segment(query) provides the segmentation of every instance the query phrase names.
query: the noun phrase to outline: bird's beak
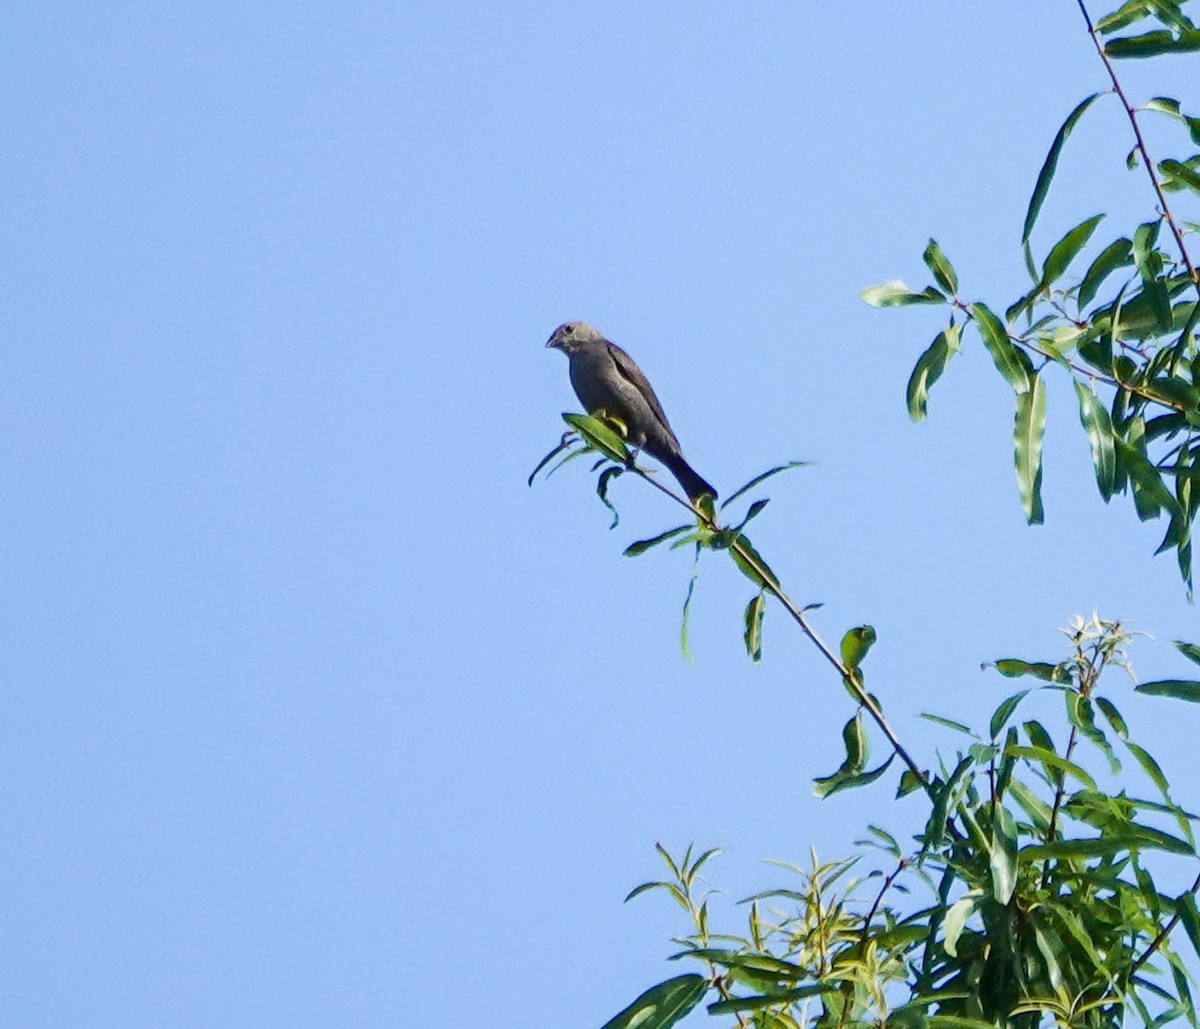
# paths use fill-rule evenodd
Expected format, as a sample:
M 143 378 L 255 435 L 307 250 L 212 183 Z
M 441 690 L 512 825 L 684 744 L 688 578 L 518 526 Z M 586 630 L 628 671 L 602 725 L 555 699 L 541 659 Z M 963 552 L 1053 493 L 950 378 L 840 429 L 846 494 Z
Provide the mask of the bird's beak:
M 558 348 L 559 342 L 557 334 L 553 334 L 549 339 L 545 345 L 546 348 Z

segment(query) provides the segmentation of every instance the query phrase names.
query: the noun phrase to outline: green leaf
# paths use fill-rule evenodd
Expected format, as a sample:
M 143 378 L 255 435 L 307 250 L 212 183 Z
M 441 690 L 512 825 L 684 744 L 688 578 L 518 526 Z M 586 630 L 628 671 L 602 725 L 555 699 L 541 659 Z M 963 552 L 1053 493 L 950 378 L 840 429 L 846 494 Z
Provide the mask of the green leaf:
M 758 553 L 745 535 L 739 535 L 734 543 L 729 549 L 729 554 L 739 569 L 757 586 L 769 585 L 779 589 L 779 581 L 765 561 Z
M 701 545 L 697 544 L 695 553 L 696 557 L 693 572 L 690 577 L 683 606 L 680 633 L 680 641 L 681 651 L 686 661 L 690 663 L 694 659 L 690 646 L 689 635 L 690 610 L 699 573 L 698 563 Z
M 1095 697 L 1096 703 L 1115 733 L 1122 739 L 1128 739 L 1128 728 L 1125 721 L 1113 703 L 1104 697 Z
M 769 498 L 762 498 L 753 502 L 748 509 L 747 513 L 740 523 L 734 529 L 740 532 L 742 528 L 761 513 L 770 502 Z
M 732 1014 L 747 1011 L 755 1011 L 797 1001 L 827 993 L 835 993 L 837 988 L 835 984 L 823 983 L 816 983 L 801 987 L 753 997 L 734 997 L 710 1004 L 706 1009 L 709 1015 Z M 771 1022 L 755 1022 L 765 1029 L 788 1029 L 796 1024 L 789 1019 L 788 1023 L 778 1020 Z
M 572 446 L 574 441 L 568 433 L 557 446 L 542 458 L 530 474 L 527 481 L 528 486 L 532 487 L 535 478 L 539 471 L 543 468 L 555 457 Z
M 852 671 L 858 668 L 877 638 L 875 630 L 869 624 L 849 629 L 841 639 L 840 650 L 843 663 L 847 669 Z
M 898 799 L 921 788 L 922 782 L 919 776 L 910 769 L 906 769 L 902 774 L 900 781 L 897 788 L 896 798 Z
M 1100 494 L 1107 504 L 1116 490 L 1116 455 L 1112 423 L 1108 411 L 1091 389 L 1078 380 L 1073 380 L 1079 403 L 1080 418 L 1088 438 L 1096 481 Z
M 1078 291 L 1078 304 L 1081 310 L 1092 302 L 1099 287 L 1108 276 L 1116 269 L 1133 264 L 1132 243 L 1127 237 L 1121 237 L 1108 245 L 1093 261 L 1085 274 Z
M 1176 901 L 1176 911 L 1194 950 L 1200 955 L 1200 913 L 1197 909 L 1196 897 L 1193 893 L 1189 892 L 1179 896 Z
M 943 947 L 950 956 L 957 957 L 957 945 L 967 921 L 978 908 L 982 895 L 981 890 L 971 890 L 953 904 L 946 913 L 943 922 Z
M 990 738 L 995 740 L 1021 701 L 1031 691 L 1027 689 L 1018 692 L 1005 699 L 995 710 L 991 718 L 989 728 Z
M 1168 114 L 1176 118 L 1182 117 L 1180 101 L 1174 98 L 1164 97 L 1155 97 L 1146 102 L 1144 109 L 1150 111 L 1155 111 Z
M 923 254 L 924 262 L 929 269 L 938 285 L 949 294 L 954 295 L 958 293 L 958 280 L 955 270 L 935 240 L 931 238 Z
M 765 480 L 779 473 L 796 468 L 809 466 L 812 462 L 800 461 L 791 461 L 784 464 L 776 466 L 754 477 L 733 493 L 720 505 L 723 510 L 747 492 Z
M 1148 776 L 1156 785 L 1165 798 L 1169 793 L 1169 783 L 1157 762 L 1148 751 L 1131 741 L 1126 741 L 1125 746 L 1134 756 Z
M 1001 659 L 992 663 L 996 670 L 1006 677 L 1013 678 L 1025 676 L 1031 676 L 1049 682 L 1062 684 L 1068 681 L 1068 676 L 1061 666 L 1044 662 L 1029 662 L 1019 659 Z
M 634 542 L 624 549 L 623 556 L 635 557 L 668 540 L 694 528 L 694 525 L 686 524 L 666 531 L 654 537 Z
M 1004 326 L 996 315 L 985 304 L 975 303 L 970 308 L 984 343 L 990 353 L 997 368 L 1017 393 L 1028 392 L 1031 369 L 1028 357 L 1011 342 Z
M 1153 696 L 1164 696 L 1187 701 L 1200 703 L 1200 682 L 1183 680 L 1158 680 L 1135 686 L 1135 692 Z
M 1037 178 L 1035 186 L 1026 214 L 1021 238 L 1023 243 L 1029 239 L 1054 176 L 1064 143 L 1085 111 L 1100 94 L 1093 93 L 1078 104 L 1067 117 L 1058 131 Z
M 1140 520 L 1146 521 L 1157 517 L 1163 509 L 1173 514 L 1177 507 L 1176 500 L 1163 483 L 1161 474 L 1142 453 L 1125 441 L 1117 439 L 1115 443 L 1120 467 L 1128 477 L 1132 486 L 1136 511 Z
M 1065 272 L 1073 260 L 1088 242 L 1104 215 L 1100 214 L 1088 219 L 1071 229 L 1052 247 L 1043 266 L 1041 278 L 1041 286 L 1048 286 L 1059 279 Z
M 613 519 L 609 530 L 615 529 L 619 523 L 619 513 L 607 496 L 608 487 L 613 479 L 620 476 L 626 470 L 621 466 L 612 466 L 605 469 L 598 478 L 597 485 L 597 494 L 606 507 L 612 512 Z
M 695 973 L 683 975 L 664 981 L 641 994 L 635 1001 L 604 1025 L 601 1029 L 667 1029 L 678 1022 L 701 1002 L 709 987 L 708 979 Z
M 1041 457 L 1045 423 L 1045 387 L 1040 375 L 1034 373 L 1030 381 L 1032 387 L 1027 391 L 1017 393 L 1014 436 L 1015 465 L 1022 505 L 1028 524 L 1043 524 L 1044 516 L 1041 495 L 1042 471 Z
M 908 382 L 906 399 L 910 416 L 914 421 L 922 421 L 926 418 L 928 391 L 941 376 L 949 360 L 958 352 L 961 330 L 960 325 L 952 323 L 949 327 L 938 335 L 930 346 L 918 359 Z
M 1200 171 L 1198 171 L 1189 164 L 1173 159 L 1166 159 L 1159 164 L 1159 169 L 1173 181 L 1178 183 L 1200 194 Z
M 846 756 L 838 770 L 831 775 L 813 779 L 813 793 L 818 797 L 826 797 L 844 786 L 847 780 L 861 774 L 869 754 L 869 740 L 861 711 L 856 713 L 844 726 L 842 735 Z
M 765 610 L 765 594 L 761 591 L 751 599 L 746 608 L 744 616 L 744 640 L 747 652 L 753 662 L 757 663 L 761 661 L 762 653 L 762 627 Z
M 1104 46 L 1105 53 L 1110 57 L 1119 59 L 1152 57 L 1164 54 L 1193 52 L 1200 50 L 1200 30 L 1192 30 L 1176 34 L 1166 30 L 1155 30 L 1134 36 L 1111 39 Z
M 1101 33 L 1107 34 L 1147 17 L 1149 5 L 1146 0 L 1127 0 L 1124 4 L 1115 11 L 1097 21 L 1096 26 Z
M 615 431 L 602 421 L 589 415 L 583 415 L 565 412 L 562 416 L 565 422 L 580 432 L 586 443 L 609 459 L 624 465 L 628 463 L 629 453 L 625 442 Z
M 913 291 L 900 280 L 892 280 L 887 282 L 868 287 L 860 292 L 861 298 L 870 305 L 876 307 L 893 307 L 917 304 L 945 303 L 947 298 L 931 286 L 920 292 Z
M 1000 803 L 994 807 L 992 834 L 989 846 L 989 861 L 991 873 L 993 898 L 1001 905 L 1008 905 L 1017 884 L 1017 828 L 1011 813 Z
M 1095 781 L 1082 767 L 1043 748 L 1034 746 L 1017 746 L 1006 748 L 1006 753 L 1038 763 L 1048 770 L 1065 772 L 1073 776 L 1090 789 L 1097 789 Z
M 970 727 L 964 724 L 942 716 L 927 712 L 922 712 L 919 717 L 923 719 L 967 735 L 972 735 Z
M 819 780 L 814 780 L 814 794 L 822 799 L 844 790 L 861 787 L 872 783 L 885 773 L 895 758 L 893 753 L 880 765 L 874 769 L 858 773 L 835 776 L 836 782 L 824 781 L 819 789 L 816 784 Z
M 1200 665 L 1200 646 L 1193 644 L 1177 640 L 1172 643 L 1187 659 L 1196 664 Z

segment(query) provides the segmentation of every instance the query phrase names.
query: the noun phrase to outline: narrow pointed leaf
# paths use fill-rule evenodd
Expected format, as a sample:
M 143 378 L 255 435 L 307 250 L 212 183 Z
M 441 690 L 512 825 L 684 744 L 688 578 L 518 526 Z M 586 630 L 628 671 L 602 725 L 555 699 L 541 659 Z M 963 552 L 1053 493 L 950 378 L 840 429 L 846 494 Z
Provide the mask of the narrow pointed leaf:
M 782 472 L 801 467 L 808 467 L 812 463 L 810 462 L 796 460 L 774 467 L 754 477 L 733 493 L 720 505 L 723 510 L 747 492 L 765 480 Z
M 765 610 L 765 594 L 760 592 L 751 599 L 746 608 L 744 616 L 744 641 L 747 652 L 753 662 L 757 663 L 761 661 L 762 653 L 762 627 Z
M 1004 805 L 998 803 L 994 808 L 993 826 L 989 847 L 989 861 L 992 879 L 992 895 L 998 904 L 1008 905 L 1017 884 L 1017 828 L 1012 815 Z
M 922 257 L 938 285 L 949 294 L 953 295 L 958 293 L 958 280 L 955 270 L 935 240 L 930 239 Z
M 1045 424 L 1045 386 L 1040 376 L 1035 373 L 1031 379 L 1031 389 L 1017 394 L 1014 433 L 1015 464 L 1022 505 L 1028 524 L 1043 524 L 1044 516 L 1041 495 L 1042 471 L 1042 446 Z
M 1069 114 L 1057 133 L 1037 178 L 1034 190 L 1027 210 L 1022 233 L 1022 242 L 1028 241 L 1053 179 L 1061 152 L 1066 140 L 1085 111 L 1100 94 L 1093 93 L 1078 104 Z
M 877 307 L 893 307 L 917 304 L 946 303 L 947 297 L 932 287 L 927 287 L 921 292 L 914 291 L 900 280 L 891 280 L 862 290 L 860 296 L 869 305 Z
M 667 1029 L 677 1023 L 700 1003 L 708 990 L 708 982 L 705 977 L 693 973 L 679 976 L 663 982 L 642 993 L 635 1001 L 612 1019 L 605 1023 L 602 1029 Z
M 989 726 L 990 738 L 995 740 L 999 735 L 1018 705 L 1031 690 L 1027 689 L 1018 692 L 1005 699 L 996 709 L 991 718 Z
M 1172 53 L 1183 53 L 1200 51 L 1200 30 L 1193 29 L 1176 34 L 1166 30 L 1156 30 L 1133 36 L 1111 39 L 1104 46 L 1105 54 L 1116 59 L 1137 58 L 1145 58 Z
M 1131 241 L 1124 236 L 1110 244 L 1096 257 L 1086 272 L 1079 288 L 1077 299 L 1080 310 L 1091 304 L 1100 286 L 1107 277 L 1118 268 L 1133 264 Z
M 569 434 L 556 447 L 544 456 L 530 474 L 526 483 L 531 487 L 536 476 L 554 457 L 571 447 L 574 441 Z
M 1070 264 L 1087 243 L 1104 215 L 1100 214 L 1088 219 L 1071 229 L 1052 247 L 1043 266 L 1041 281 L 1042 286 L 1048 286 L 1057 281 L 1065 272 Z
M 983 303 L 977 303 L 970 306 L 984 343 L 992 357 L 996 367 L 1017 393 L 1023 393 L 1029 389 L 1029 378 L 1032 370 L 1027 356 L 1010 339 L 1002 321 Z
M 1200 665 L 1200 646 L 1194 644 L 1176 640 L 1173 644 L 1187 659 L 1196 664 Z
M 629 454 L 625 441 L 611 428 L 599 419 L 590 416 L 564 412 L 563 418 L 569 425 L 578 430 L 588 444 L 609 459 L 624 464 L 628 462 Z
M 694 525 L 686 524 L 666 531 L 654 537 L 634 542 L 624 550 L 624 556 L 632 557 L 637 556 L 662 543 L 694 528 Z
M 1162 172 L 1173 180 L 1200 194 L 1200 172 L 1189 164 L 1172 159 L 1161 161 L 1159 167 Z
M 918 359 L 908 382 L 906 397 L 910 417 L 915 421 L 922 421 L 926 417 L 928 391 L 941 376 L 949 360 L 958 351 L 961 327 L 954 323 L 938 335 L 930 346 Z
M 1200 703 L 1200 682 L 1184 680 L 1158 680 L 1140 684 L 1135 687 L 1135 692 L 1153 696 L 1163 696 L 1193 702 Z
M 1102 497 L 1107 504 L 1116 490 L 1116 453 L 1112 423 L 1107 409 L 1090 388 L 1076 379 L 1074 384 L 1079 402 L 1080 418 L 1088 438 L 1097 486 Z

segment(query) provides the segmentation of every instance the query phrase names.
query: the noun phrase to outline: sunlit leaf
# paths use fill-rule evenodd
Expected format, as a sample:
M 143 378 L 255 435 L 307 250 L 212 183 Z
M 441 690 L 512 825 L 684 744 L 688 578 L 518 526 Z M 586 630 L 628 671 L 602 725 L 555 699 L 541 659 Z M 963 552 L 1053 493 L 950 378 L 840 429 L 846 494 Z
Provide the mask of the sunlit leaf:
M 928 391 L 941 376 L 949 360 L 958 352 L 961 327 L 957 324 L 953 324 L 939 334 L 930 346 L 918 359 L 908 382 L 906 397 L 910 416 L 915 422 L 926 418 Z
M 993 807 L 993 823 L 989 849 L 989 859 L 992 881 L 992 894 L 997 903 L 1007 906 L 1015 889 L 1017 880 L 1017 835 L 1016 824 L 1010 812 L 1001 803 Z
M 1022 505 L 1028 524 L 1042 524 L 1045 519 L 1041 496 L 1042 470 L 1042 446 L 1045 424 L 1045 386 L 1040 375 L 1034 373 L 1031 378 L 1029 391 L 1017 393 L 1014 427 L 1014 442 L 1015 464 Z
M 605 1023 L 602 1029 L 667 1029 L 678 1022 L 701 1002 L 709 987 L 708 980 L 703 976 L 692 973 L 679 976 L 665 981 L 644 992 L 631 1004 L 612 1019 Z
M 851 629 L 846 632 L 841 640 L 840 649 L 843 664 L 850 670 L 857 669 L 871 647 L 875 643 L 877 638 L 875 630 L 870 625 L 863 625 Z
M 591 447 L 611 460 L 624 464 L 628 463 L 629 455 L 627 445 L 620 435 L 602 421 L 589 415 L 583 415 L 565 412 L 562 416 L 565 422 L 577 430 Z
M 953 957 L 957 957 L 957 945 L 967 921 L 976 910 L 982 897 L 981 890 L 971 890 L 950 907 L 943 920 L 943 948 Z
M 892 280 L 863 289 L 860 295 L 863 300 L 872 306 L 879 307 L 893 307 L 917 304 L 946 303 L 947 297 L 932 287 L 927 287 L 921 292 L 913 291 L 900 280 Z
M 762 653 L 762 628 L 766 605 L 764 593 L 760 591 L 751 600 L 746 607 L 744 617 L 744 640 L 746 649 L 753 662 L 757 663 L 761 661 Z

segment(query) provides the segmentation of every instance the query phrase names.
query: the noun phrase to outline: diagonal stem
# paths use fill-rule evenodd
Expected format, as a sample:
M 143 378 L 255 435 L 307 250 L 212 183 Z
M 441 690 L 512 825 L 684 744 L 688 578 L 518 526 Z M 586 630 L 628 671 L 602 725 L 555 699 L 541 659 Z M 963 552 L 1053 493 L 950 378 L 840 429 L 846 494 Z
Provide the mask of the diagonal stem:
M 1153 161 L 1150 155 L 1136 115 L 1136 111 L 1130 102 L 1117 75 L 1112 61 L 1105 49 L 1083 0 L 1076 0 L 1096 50 L 1108 73 L 1116 94 L 1123 106 L 1133 131 L 1137 148 L 1159 202 L 1162 213 L 1174 237 L 1189 277 L 1200 295 L 1200 275 L 1192 261 L 1186 246 L 1182 232 L 1172 213 Z
M 850 669 L 812 627 L 803 612 L 787 594 L 760 560 L 742 541 L 739 534 L 730 545 L 759 578 L 764 588 L 775 597 L 818 650 L 822 656 L 836 671 L 885 736 L 892 748 L 927 792 L 932 796 L 932 784 L 904 747 L 875 699 L 866 691 L 858 671 Z M 635 466 L 630 469 L 679 504 L 692 512 L 707 529 L 714 532 L 721 530 L 714 518 Z

